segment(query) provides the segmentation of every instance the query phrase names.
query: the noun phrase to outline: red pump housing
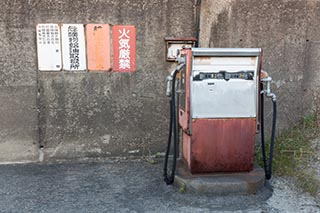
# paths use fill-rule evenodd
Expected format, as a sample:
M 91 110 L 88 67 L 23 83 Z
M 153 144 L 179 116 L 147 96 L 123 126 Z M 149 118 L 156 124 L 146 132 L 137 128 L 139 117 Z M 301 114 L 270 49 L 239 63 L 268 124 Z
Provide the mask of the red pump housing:
M 253 170 L 255 136 L 257 132 L 259 115 L 258 111 L 259 103 L 259 82 L 261 51 L 260 49 L 228 49 L 225 51 L 213 48 L 213 52 L 205 49 L 196 48 L 194 49 L 183 49 L 181 55 L 185 60 L 186 65 L 180 73 L 180 80 L 181 92 L 179 98 L 179 106 L 178 119 L 182 134 L 182 158 L 192 174 L 220 172 L 247 172 Z M 218 70 L 213 70 L 217 67 L 222 67 L 220 60 L 225 61 L 228 65 L 230 60 L 234 60 L 244 67 L 241 58 L 245 59 L 249 63 L 255 68 L 252 86 L 254 98 L 249 97 L 253 104 L 252 108 L 257 110 L 248 116 L 240 114 L 245 110 L 241 104 L 242 99 L 239 99 L 239 116 L 223 116 L 223 115 L 203 117 L 194 115 L 196 110 L 192 109 L 192 95 L 199 95 L 194 92 L 192 81 L 195 79 L 195 72 L 201 73 L 198 67 L 203 67 L 206 69 L 203 73 L 214 73 L 209 75 L 204 75 L 209 79 L 207 84 L 202 84 L 209 88 L 212 83 L 214 91 L 220 82 L 226 84 L 230 82 L 230 96 L 239 90 L 231 85 L 232 83 L 245 82 L 240 75 L 232 75 L 230 80 L 220 79 Z M 228 90 L 223 96 L 221 100 L 229 99 Z M 214 107 L 207 106 L 208 109 L 215 111 Z M 207 99 L 215 99 L 215 96 L 208 96 Z M 220 75 L 226 77 L 226 70 Z M 228 109 L 228 105 L 221 107 Z M 236 101 L 231 103 L 237 103 L 237 99 Z M 208 88 L 205 88 L 206 93 Z M 234 111 L 230 110 L 231 114 Z

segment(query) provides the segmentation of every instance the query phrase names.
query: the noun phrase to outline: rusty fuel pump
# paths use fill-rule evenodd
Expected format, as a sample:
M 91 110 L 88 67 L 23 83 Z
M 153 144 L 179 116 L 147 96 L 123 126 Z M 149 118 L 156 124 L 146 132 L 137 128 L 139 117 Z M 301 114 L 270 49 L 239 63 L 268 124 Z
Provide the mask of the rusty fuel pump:
M 265 174 L 266 180 L 271 178 L 273 152 L 275 138 L 276 118 L 276 95 L 272 93 L 270 85 L 272 80 L 264 71 L 261 76 L 261 49 L 257 48 L 191 48 L 182 50 L 177 60 L 178 65 L 167 78 L 167 94 L 170 98 L 170 120 L 169 131 L 164 163 L 164 179 L 167 184 L 172 184 L 174 181 L 179 145 L 181 143 L 182 160 L 187 167 L 191 174 L 200 174 L 222 172 L 248 172 L 254 169 L 254 153 L 255 135 L 261 130 L 261 143 Z M 269 156 L 267 157 L 266 145 L 264 133 L 264 94 L 273 100 L 273 118 Z M 171 172 L 168 176 L 168 161 L 171 145 L 173 149 L 173 156 Z M 181 135 L 177 132 L 181 129 Z

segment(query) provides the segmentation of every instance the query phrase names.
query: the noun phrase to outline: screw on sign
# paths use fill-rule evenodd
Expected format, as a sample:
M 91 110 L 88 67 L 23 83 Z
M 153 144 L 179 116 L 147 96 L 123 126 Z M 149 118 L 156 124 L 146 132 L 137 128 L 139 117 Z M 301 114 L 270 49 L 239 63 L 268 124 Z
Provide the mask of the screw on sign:
M 136 68 L 136 31 L 134 26 L 113 26 L 113 42 L 114 64 L 114 71 L 119 72 L 134 72 Z

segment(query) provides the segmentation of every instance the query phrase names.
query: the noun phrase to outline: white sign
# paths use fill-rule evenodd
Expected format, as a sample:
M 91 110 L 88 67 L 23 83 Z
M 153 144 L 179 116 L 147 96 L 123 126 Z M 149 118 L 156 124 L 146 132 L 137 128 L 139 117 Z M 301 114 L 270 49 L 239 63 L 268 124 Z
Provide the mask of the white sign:
M 58 24 L 39 24 L 36 26 L 37 36 L 37 40 L 38 62 L 38 69 L 42 71 L 60 71 L 62 67 L 61 56 L 60 32 L 60 28 Z
M 184 48 L 192 48 L 193 44 L 187 44 L 183 43 L 179 44 L 171 43 L 173 44 L 169 44 L 168 47 L 167 55 L 167 59 L 175 60 L 178 56 L 180 50 Z
M 62 34 L 62 45 L 63 65 L 63 69 L 66 70 L 73 71 L 82 70 L 86 70 L 86 55 L 85 42 L 84 29 L 84 25 L 80 24 L 63 24 L 61 28 Z

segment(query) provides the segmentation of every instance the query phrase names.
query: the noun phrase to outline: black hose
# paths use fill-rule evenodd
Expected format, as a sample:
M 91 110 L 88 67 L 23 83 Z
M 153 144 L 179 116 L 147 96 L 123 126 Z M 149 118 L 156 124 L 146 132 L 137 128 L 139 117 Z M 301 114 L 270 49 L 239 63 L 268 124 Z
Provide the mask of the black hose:
M 271 100 L 273 101 L 273 118 L 272 123 L 271 138 L 270 147 L 269 152 L 270 150 L 269 157 L 269 162 L 267 165 L 266 152 L 266 148 L 264 130 L 264 93 L 261 93 L 261 142 L 263 159 L 265 174 L 266 179 L 269 180 L 271 179 L 272 173 L 272 165 L 274 148 L 275 140 L 276 119 L 277 113 L 277 104 L 275 99 Z M 261 91 L 263 91 L 263 85 L 261 82 Z
M 272 127 L 271 142 L 270 149 L 269 166 L 269 173 L 270 174 L 266 175 L 267 180 L 271 179 L 272 171 L 272 164 L 274 148 L 275 138 L 276 119 L 277 111 L 277 105 L 276 100 L 273 100 L 273 116 Z
M 168 140 L 165 154 L 164 167 L 163 175 L 164 177 L 164 181 L 168 184 L 169 184 L 174 181 L 170 179 L 172 178 L 170 178 L 168 177 L 167 172 L 168 158 L 170 150 L 171 143 L 172 131 L 172 107 L 171 98 L 169 103 L 170 105 L 170 118 L 169 129 Z
M 168 186 L 169 185 L 173 184 L 174 180 L 176 166 L 177 156 L 177 144 L 178 140 L 177 127 L 176 117 L 175 98 L 175 86 L 176 76 L 179 71 L 182 67 L 176 69 L 173 75 L 172 84 L 172 90 L 170 104 L 170 117 L 169 132 L 168 139 L 165 156 L 164 165 L 164 170 L 163 172 L 164 180 Z M 174 140 L 173 149 L 173 158 L 171 175 L 169 177 L 167 173 L 168 161 L 170 150 L 172 135 L 172 131 L 173 133 Z
M 261 93 L 261 109 L 260 107 L 261 113 L 260 112 L 261 120 L 261 127 L 260 125 L 261 131 L 261 145 L 263 158 L 263 162 L 265 174 L 267 174 L 267 165 L 266 152 L 265 141 L 264 124 L 264 93 Z M 263 91 L 263 83 L 261 83 L 261 91 Z

